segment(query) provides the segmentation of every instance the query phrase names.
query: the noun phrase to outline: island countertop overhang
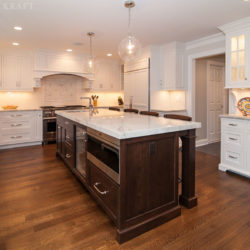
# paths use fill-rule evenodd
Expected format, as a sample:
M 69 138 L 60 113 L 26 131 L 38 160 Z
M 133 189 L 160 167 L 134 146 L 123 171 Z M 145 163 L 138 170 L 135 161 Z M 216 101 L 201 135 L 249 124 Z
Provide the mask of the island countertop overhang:
M 80 124 L 93 129 L 97 130 L 110 136 L 114 137 L 118 139 L 126 139 L 144 136 L 148 136 L 153 135 L 167 133 L 200 128 L 201 124 L 198 122 L 194 122 L 171 119 L 160 117 L 147 116 L 138 114 L 121 112 L 114 111 L 103 109 L 94 109 L 94 111 L 85 110 L 81 111 L 56 111 L 56 115 L 58 115 Z

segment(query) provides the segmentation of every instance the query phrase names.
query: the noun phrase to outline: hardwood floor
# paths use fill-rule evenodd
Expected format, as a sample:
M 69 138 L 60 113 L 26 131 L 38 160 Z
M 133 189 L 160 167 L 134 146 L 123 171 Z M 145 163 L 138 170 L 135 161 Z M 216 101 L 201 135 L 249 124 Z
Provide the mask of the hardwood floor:
M 0 249 L 102 249 L 191 249 L 250 249 L 250 180 L 236 175 L 224 173 L 217 170 L 220 158 L 197 151 L 196 191 L 198 199 L 198 206 L 189 210 L 182 207 L 182 215 L 177 218 L 154 229 L 130 241 L 120 245 L 115 240 L 115 228 L 105 214 L 92 199 L 87 192 L 60 160 L 55 157 L 55 145 L 48 145 L 44 147 L 39 146 L 0 151 Z

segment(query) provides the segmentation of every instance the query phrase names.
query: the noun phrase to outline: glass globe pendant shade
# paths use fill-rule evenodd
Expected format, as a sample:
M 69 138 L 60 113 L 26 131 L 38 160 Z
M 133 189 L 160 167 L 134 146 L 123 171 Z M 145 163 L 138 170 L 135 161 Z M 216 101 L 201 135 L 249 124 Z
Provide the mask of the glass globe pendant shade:
M 141 45 L 139 41 L 133 36 L 129 35 L 129 36 L 123 39 L 120 43 L 118 49 L 118 53 L 122 60 L 126 62 L 133 60 L 140 55 L 141 49 Z
M 94 71 L 94 62 L 93 57 L 90 57 L 88 60 L 88 71 L 89 73 L 93 73 Z

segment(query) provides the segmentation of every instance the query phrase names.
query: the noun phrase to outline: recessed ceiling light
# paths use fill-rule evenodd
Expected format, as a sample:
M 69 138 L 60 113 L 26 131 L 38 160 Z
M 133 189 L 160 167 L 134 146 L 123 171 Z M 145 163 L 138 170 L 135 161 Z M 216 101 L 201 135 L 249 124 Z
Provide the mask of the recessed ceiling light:
M 68 49 L 65 51 L 69 52 L 72 52 L 72 49 Z
M 244 2 L 250 2 L 250 0 L 241 0 Z
M 108 53 L 107 56 L 110 57 L 113 55 L 110 53 Z
M 18 46 L 20 44 L 17 42 L 13 42 L 12 45 L 14 46 Z
M 15 26 L 14 29 L 20 31 L 22 30 L 22 27 L 18 26 Z

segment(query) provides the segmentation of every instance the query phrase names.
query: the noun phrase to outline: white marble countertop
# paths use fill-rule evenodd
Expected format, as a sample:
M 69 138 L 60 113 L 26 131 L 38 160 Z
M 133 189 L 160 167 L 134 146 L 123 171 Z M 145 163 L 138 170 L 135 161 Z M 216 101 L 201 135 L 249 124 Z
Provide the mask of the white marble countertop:
M 0 108 L 0 112 L 11 112 L 16 111 L 14 112 L 21 111 L 40 111 L 43 109 L 37 108 L 25 108 L 11 109 L 7 109 L 7 110 Z
M 120 112 L 103 109 L 95 109 L 93 113 L 88 110 L 83 110 L 82 112 L 62 111 L 56 111 L 56 115 L 57 114 L 64 117 L 81 124 L 109 135 L 114 137 L 118 139 L 124 139 L 143 136 L 166 133 L 199 128 L 201 127 L 201 123 L 184 121 L 180 120 L 168 119 L 161 117 L 156 117 L 137 114 L 131 113 Z
M 230 118 L 237 119 L 250 120 L 250 116 L 244 116 L 241 114 L 224 114 L 219 116 L 222 118 Z

